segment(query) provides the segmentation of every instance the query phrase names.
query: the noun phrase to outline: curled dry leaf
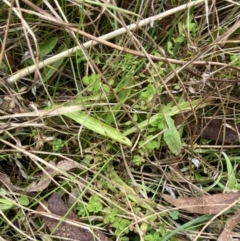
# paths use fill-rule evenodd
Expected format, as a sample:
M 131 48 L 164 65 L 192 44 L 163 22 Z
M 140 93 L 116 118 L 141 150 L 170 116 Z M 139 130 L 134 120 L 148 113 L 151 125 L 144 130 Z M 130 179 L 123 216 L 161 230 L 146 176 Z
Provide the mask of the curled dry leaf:
M 209 195 L 205 196 L 197 197 L 186 197 L 175 199 L 169 195 L 167 195 L 163 194 L 162 196 L 164 200 L 176 207 L 180 209 L 182 209 L 188 212 L 196 214 L 217 214 L 240 198 L 240 191 L 236 192 L 230 192 L 226 193 Z
M 191 134 L 195 135 L 199 135 L 200 137 L 205 138 L 225 144 L 232 144 L 240 141 L 239 140 L 238 132 L 240 132 L 240 124 L 235 124 L 231 122 L 224 123 L 223 120 L 215 119 L 210 120 L 205 118 L 198 118 L 197 121 L 198 122 L 194 121 L 190 123 L 189 124 L 190 130 Z
M 228 221 L 223 230 L 217 241 L 224 241 L 231 240 L 231 236 L 230 238 L 231 233 L 234 228 L 240 221 L 240 211 L 236 212 Z
M 46 225 L 50 231 L 54 233 L 54 235 L 58 236 L 60 240 L 66 240 L 87 241 L 92 241 L 96 240 L 101 241 L 110 241 L 110 239 L 104 234 L 98 231 L 95 231 L 91 232 L 87 229 L 75 226 L 65 222 L 64 220 L 59 221 L 48 217 L 43 217 L 43 219 Z M 59 196 L 55 193 L 54 192 L 48 201 L 48 208 L 51 213 L 57 215 L 61 218 L 66 216 L 66 218 L 73 221 L 78 221 L 79 219 L 77 215 L 71 211 L 69 213 L 68 211 L 68 207 L 67 206 L 63 201 L 60 196 Z M 68 213 L 67 215 L 66 215 L 67 211 Z
M 71 160 L 65 160 L 60 162 L 56 164 L 58 165 L 52 164 L 52 168 L 48 167 L 45 168 L 43 173 L 39 181 L 37 182 L 33 182 L 28 186 L 25 188 L 21 188 L 13 185 L 9 177 L 5 174 L 4 173 L 0 173 L 0 181 L 4 183 L 7 187 L 13 191 L 32 192 L 38 192 L 43 190 L 48 187 L 53 177 L 64 171 L 65 172 L 75 168 L 85 169 L 84 168 L 81 164 Z

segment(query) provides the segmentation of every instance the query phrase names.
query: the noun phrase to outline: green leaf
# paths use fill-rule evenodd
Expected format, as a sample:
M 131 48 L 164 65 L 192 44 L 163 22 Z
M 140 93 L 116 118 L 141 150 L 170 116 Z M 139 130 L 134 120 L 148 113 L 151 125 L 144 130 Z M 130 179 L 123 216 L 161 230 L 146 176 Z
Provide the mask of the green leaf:
M 159 229 L 159 231 L 162 236 L 165 235 L 166 235 L 167 231 L 164 225 L 165 224 L 160 224 Z
M 170 55 L 174 55 L 173 54 L 172 48 L 173 46 L 172 42 L 168 41 L 167 44 L 167 50 Z
M 174 121 L 170 116 L 165 116 L 165 119 L 167 124 L 167 128 L 168 128 L 164 133 L 164 139 L 168 146 L 170 150 L 173 154 L 177 155 L 180 153 L 183 146 L 182 141 L 181 143 L 181 138 L 179 133 L 175 126 Z
M 161 239 L 161 238 L 158 232 L 153 232 L 155 233 L 147 234 L 145 237 L 145 241 L 160 241 Z
M 3 197 L 4 196 L 8 194 L 8 192 L 5 188 L 1 187 L 3 188 L 0 188 L 0 193 Z
M 125 236 L 121 237 L 121 241 L 129 241 L 130 240 L 129 237 L 125 237 Z M 132 238 L 132 237 L 131 237 Z M 132 239 L 133 240 L 133 239 Z M 134 239 L 135 240 L 135 239 Z M 137 240 L 138 240 L 138 239 Z
M 150 150 L 159 149 L 160 147 L 160 141 L 156 140 L 152 140 L 150 141 L 145 145 L 146 149 Z M 150 139 L 151 136 L 151 138 L 154 136 L 150 135 L 146 138 L 149 139 Z
M 58 41 L 58 38 L 57 37 L 53 37 L 53 38 L 48 39 L 45 43 L 39 46 L 39 49 L 41 58 L 45 57 L 48 54 L 54 49 Z
M 183 43 L 185 39 L 185 37 L 184 36 L 180 36 L 175 39 L 174 40 L 175 43 Z
M 89 115 L 82 112 L 74 112 L 72 113 L 62 114 L 72 119 L 89 129 L 101 135 L 109 138 L 125 145 L 130 146 L 132 145 L 131 141 L 116 129 L 100 121 L 93 117 L 89 116 Z
M 150 125 L 154 127 L 158 127 L 159 130 L 163 130 L 166 126 L 166 124 L 164 120 L 163 115 L 159 113 L 158 116 L 158 117 L 155 121 L 150 124 Z
M 86 61 L 85 55 L 83 53 L 80 49 L 78 49 L 75 54 L 76 56 L 76 63 L 78 64 L 84 61 Z
M 43 81 L 45 82 L 52 77 L 55 72 L 59 70 L 59 68 L 62 64 L 64 60 L 64 58 L 62 58 L 56 61 L 50 66 L 48 66 L 44 67 L 43 72 Z M 62 52 L 62 51 L 66 50 L 66 48 L 63 44 L 63 46 L 60 46 L 57 52 L 58 53 Z
M 174 220 L 177 220 L 179 216 L 179 213 L 176 209 L 175 211 L 169 212 L 170 217 Z
M 186 232 L 187 229 L 192 227 L 197 224 L 201 224 L 210 219 L 212 217 L 209 215 L 204 215 L 199 217 L 198 217 L 178 227 L 163 237 L 161 241 L 169 241 L 171 237 L 178 233 L 179 233 L 183 230 L 185 230 Z
M 88 76 L 84 76 L 82 80 L 85 85 L 95 84 L 96 80 L 98 83 L 100 80 L 100 75 L 95 73 L 91 74 L 93 75 Z
M 83 83 L 87 86 L 87 90 L 91 92 L 92 92 L 93 95 L 97 95 L 99 92 L 101 85 L 101 81 L 100 81 L 101 79 L 99 74 L 97 74 L 93 73 L 92 75 L 88 76 L 84 76 L 82 80 Z
M 53 37 L 53 38 L 48 39 L 46 42 L 40 45 L 39 46 L 39 52 L 40 58 L 41 60 L 54 49 L 58 41 L 58 38 L 57 37 Z M 28 58 L 25 63 L 26 63 L 27 66 L 34 64 L 33 60 L 31 59 L 33 58 Z M 47 68 L 46 66 L 44 69 Z M 63 61 L 62 59 L 61 61 Z M 56 62 L 58 62 L 57 60 Z
M 19 203 L 24 206 L 28 206 L 29 204 L 29 200 L 27 196 L 23 195 L 21 195 L 19 199 Z
M 12 207 L 14 203 L 13 202 L 6 199 L 0 198 L 0 210 L 7 210 L 11 208 Z
M 230 189 L 234 189 L 237 182 L 237 181 L 234 171 L 232 164 L 229 158 L 225 152 L 222 152 L 223 155 L 225 159 L 227 166 L 228 179 L 227 186 Z
M 144 99 L 152 99 L 156 93 L 156 88 L 151 84 L 149 84 L 146 89 L 146 91 L 142 92 L 141 95 Z

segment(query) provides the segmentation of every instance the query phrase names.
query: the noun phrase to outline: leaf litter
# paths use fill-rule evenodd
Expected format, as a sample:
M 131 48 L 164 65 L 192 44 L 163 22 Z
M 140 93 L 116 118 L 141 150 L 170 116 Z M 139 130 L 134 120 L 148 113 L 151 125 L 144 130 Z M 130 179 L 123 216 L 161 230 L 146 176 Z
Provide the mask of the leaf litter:
M 213 214 L 217 214 L 221 212 L 225 209 L 229 207 L 235 202 L 240 199 L 240 191 L 236 192 L 230 192 L 217 194 L 209 195 L 198 197 L 183 197 L 176 199 L 169 195 L 163 194 L 162 197 L 164 200 L 176 207 L 190 213 L 199 214 L 206 214 L 210 215 Z M 231 240 L 230 236 L 232 231 L 235 227 L 240 221 L 240 211 L 237 211 L 228 221 L 219 237 L 217 241 L 224 241 Z
M 111 241 L 106 235 L 98 231 L 94 231 L 94 234 L 87 229 L 75 226 L 68 223 L 63 220 L 59 221 L 53 218 L 44 216 L 42 218 L 48 228 L 54 235 L 58 236 L 60 240 L 65 240 L 88 241 L 96 241 L 94 240 L 103 241 Z M 65 172 L 75 168 L 84 169 L 82 165 L 74 161 L 70 160 L 65 160 L 57 163 L 57 165 L 52 164 L 51 163 L 52 167 L 46 167 L 43 171 L 41 178 L 38 182 L 33 182 L 25 188 L 21 188 L 13 185 L 9 177 L 5 173 L 0 173 L 0 181 L 10 189 L 13 191 L 30 192 L 38 192 L 46 189 L 51 182 L 53 177 L 63 172 Z M 60 217 L 58 218 L 63 218 L 67 212 L 66 218 L 72 221 L 80 221 L 77 215 L 71 211 L 69 213 L 68 210 L 69 209 L 60 197 L 54 192 L 48 201 L 48 208 L 51 213 Z
M 180 209 L 182 209 L 190 213 L 199 214 L 217 214 L 240 198 L 240 191 L 236 192 L 230 192 L 217 194 L 209 195 L 198 197 L 183 197 L 176 199 L 172 197 L 169 195 L 163 194 L 162 196 L 164 200 L 176 207 Z
M 90 231 L 91 229 L 79 227 L 69 223 L 64 220 L 59 221 L 49 217 L 43 216 L 45 217 L 42 217 L 43 220 L 50 232 L 57 236 L 61 240 L 65 240 L 88 241 L 96 241 L 94 240 L 103 241 L 112 241 L 106 235 L 99 231 Z M 49 197 L 48 204 L 48 208 L 51 213 L 58 216 L 62 219 L 65 217 L 69 220 L 72 221 L 79 221 L 79 217 L 72 211 L 69 212 L 69 208 L 68 207 L 63 201 L 59 195 L 55 193 L 54 192 L 50 198 Z
M 237 211 L 228 221 L 219 237 L 217 241 L 222 241 L 231 240 L 231 236 L 230 238 L 231 233 L 235 227 L 240 221 L 240 211 Z
M 168 195 L 163 195 L 163 197 L 166 201 L 175 206 L 191 213 L 208 214 L 216 214 L 220 212 L 236 201 L 240 198 L 239 192 L 228 192 L 230 193 L 218 194 L 195 198 L 183 198 L 175 199 Z M 226 131 L 224 132 L 223 122 L 221 120 L 213 119 L 207 122 L 207 120 L 203 118 L 198 118 L 198 122 L 192 122 L 189 127 L 194 130 L 194 134 L 201 136 L 202 138 L 206 138 L 226 144 L 228 143 L 232 144 L 233 143 L 239 142 L 239 138 L 238 133 L 240 129 L 240 124 L 229 123 L 225 125 Z M 240 221 L 240 211 L 237 211 L 228 221 L 219 237 L 218 237 L 217 241 L 222 241 L 231 240 L 231 233 L 235 227 Z M 237 127 L 237 131 L 228 127 L 230 126 Z M 231 179 L 235 179 L 235 177 L 229 177 L 229 182 Z M 227 162 L 228 166 L 232 163 Z M 232 166 L 227 170 L 231 169 L 232 171 Z M 236 182 L 233 181 L 234 186 Z M 224 155 L 226 159 L 227 160 L 226 155 Z M 233 173 L 229 171 L 231 175 Z
M 200 137 L 209 139 L 218 142 L 225 144 L 229 144 L 238 143 L 239 141 L 239 136 L 238 134 L 240 130 L 240 124 L 236 124 L 231 122 L 224 123 L 223 120 L 215 119 L 211 119 L 211 120 L 203 118 L 198 118 L 197 121 L 193 121 L 189 123 L 189 126 L 191 131 L 193 135 L 199 135 Z M 187 131 L 189 131 L 187 127 Z

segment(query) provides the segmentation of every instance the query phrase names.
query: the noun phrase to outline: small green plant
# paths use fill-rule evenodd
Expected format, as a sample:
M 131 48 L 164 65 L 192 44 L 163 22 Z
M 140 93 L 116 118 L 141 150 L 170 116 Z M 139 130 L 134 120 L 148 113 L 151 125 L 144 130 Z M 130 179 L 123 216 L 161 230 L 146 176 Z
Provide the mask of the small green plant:
M 100 89 L 101 82 L 100 77 L 98 74 L 93 73 L 92 75 L 88 76 L 84 76 L 82 80 L 84 85 L 88 86 L 87 87 L 87 90 L 93 94 L 94 95 L 98 94 Z
M 109 224 L 113 223 L 114 222 L 116 218 L 118 213 L 118 209 L 116 208 L 105 208 L 104 210 L 106 213 L 104 220 L 104 223 Z
M 133 163 L 134 162 L 136 166 L 141 166 L 144 162 L 144 157 L 139 155 L 134 155 L 133 159 Z
M 88 213 L 92 213 L 94 214 L 98 213 L 103 210 L 103 206 L 99 197 L 97 196 L 99 195 L 93 195 L 89 200 L 88 204 L 80 203 L 77 207 L 78 212 L 77 212 L 79 216 L 80 216 L 84 217 L 88 215 Z
M 87 209 L 90 213 L 94 213 L 95 214 L 102 210 L 103 208 L 103 206 L 101 202 L 99 197 L 97 195 L 93 195 L 90 199 L 88 205 L 87 204 Z
M 145 241 L 159 241 L 163 240 L 163 235 L 164 237 L 167 233 L 167 231 L 164 225 L 162 223 L 157 230 L 152 230 L 148 232 L 149 233 L 145 235 L 144 240 Z M 176 241 L 175 238 L 172 237 L 168 240 L 171 241 Z
M 143 150 L 146 150 L 151 152 L 152 151 L 155 149 L 161 148 L 160 147 L 160 139 L 159 139 L 160 137 L 156 139 L 153 139 L 153 135 L 148 135 L 146 139 L 147 140 L 141 141 L 139 142 L 140 146 L 144 144 L 145 143 L 147 143 L 143 146 Z
M 160 224 L 158 231 L 162 234 L 160 235 L 162 236 L 166 235 L 167 231 L 164 225 L 165 224 Z
M 116 208 L 105 208 L 104 211 L 105 215 L 104 219 L 104 223 L 108 224 L 113 227 L 115 228 L 115 234 L 117 235 L 121 234 L 126 234 L 130 231 L 129 230 L 128 226 L 130 225 L 130 221 L 121 217 L 119 217 L 119 214 L 122 212 Z
M 161 238 L 158 232 L 151 232 L 151 233 L 146 235 L 144 239 L 146 241 L 160 241 L 161 239 Z
M 151 132 L 158 130 L 162 130 L 164 129 L 166 125 L 162 114 L 158 114 L 158 115 L 155 121 L 151 123 L 151 126 L 152 128 L 148 130 Z
M 130 221 L 129 220 L 118 217 L 117 217 L 113 223 L 112 222 L 112 226 L 115 228 L 115 232 L 116 236 L 120 234 L 126 234 L 130 231 L 129 230 L 128 226 L 130 225 Z
M 239 54 L 235 54 L 230 56 L 231 64 L 235 66 L 240 66 L 240 55 Z
M 151 84 L 149 84 L 146 89 L 146 90 L 141 93 L 141 98 L 142 96 L 145 100 L 150 101 L 151 101 L 154 96 L 155 96 L 156 92 L 156 91 L 155 87 Z
M 181 45 L 186 43 L 187 39 L 187 38 L 191 37 L 191 38 L 195 39 L 199 28 L 197 23 L 192 17 L 190 14 L 188 14 L 185 21 L 183 22 L 179 22 L 178 25 L 178 34 L 177 38 L 174 38 L 168 41 L 166 45 L 166 49 L 168 53 L 172 56 L 176 56 Z
M 169 212 L 170 217 L 174 220 L 177 220 L 179 217 L 179 213 L 176 209 L 175 211 Z
M 6 63 L 3 61 L 0 66 L 0 72 L 6 73 L 10 73 L 10 69 L 9 68 L 10 66 Z
M 87 211 L 86 205 L 87 206 L 86 204 L 80 203 L 77 208 L 77 212 L 78 210 L 77 214 L 82 217 L 83 217 L 87 216 L 88 212 Z
M 87 90 L 93 94 L 94 95 L 95 95 L 99 94 L 101 87 L 102 87 L 105 92 L 109 92 L 110 90 L 109 86 L 105 84 L 102 84 L 101 81 L 100 75 L 93 73 L 92 75 L 88 76 L 84 76 L 82 80 L 84 85 L 87 86 Z
M 66 142 L 61 139 L 57 138 L 55 139 L 54 139 L 52 144 L 53 148 L 54 153 L 55 152 L 59 151 L 63 146 L 64 148 L 65 143 Z

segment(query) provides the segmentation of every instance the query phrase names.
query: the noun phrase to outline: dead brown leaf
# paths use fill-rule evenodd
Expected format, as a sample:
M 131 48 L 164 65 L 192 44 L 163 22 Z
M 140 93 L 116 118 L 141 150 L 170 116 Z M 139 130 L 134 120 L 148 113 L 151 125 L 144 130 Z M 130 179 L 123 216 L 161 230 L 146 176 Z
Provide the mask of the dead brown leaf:
M 46 225 L 51 232 L 52 232 L 62 240 L 66 240 L 87 241 L 92 241 L 96 240 L 103 241 L 110 241 L 110 240 L 107 236 L 102 233 L 98 231 L 94 231 L 94 235 L 89 231 L 87 229 L 75 226 L 65 222 L 64 220 L 58 221 L 52 218 L 47 217 L 43 217 L 43 219 Z M 48 204 L 48 208 L 51 213 L 57 215 L 61 218 L 66 216 L 66 218 L 70 220 L 77 221 L 79 220 L 78 216 L 74 213 L 71 210 L 69 213 L 68 211 L 68 207 L 67 206 L 63 201 L 60 196 L 55 193 L 54 192 L 50 198 L 49 197 Z M 67 211 L 68 213 L 67 215 L 66 215 Z
M 163 194 L 162 196 L 164 200 L 176 207 L 180 209 L 182 209 L 188 212 L 196 214 L 217 214 L 240 198 L 240 191 L 236 192 L 232 192 L 216 194 L 198 197 L 184 197 L 176 199 L 168 195 Z
M 220 236 L 219 236 L 217 241 L 222 241 L 231 240 L 231 237 L 230 236 L 232 231 L 235 227 L 240 221 L 240 211 L 239 211 L 229 219 L 222 232 Z
M 240 124 L 235 125 L 233 122 L 230 122 L 224 123 L 223 120 L 217 119 L 212 119 L 212 120 L 204 118 L 198 118 L 197 121 L 193 121 L 189 123 L 190 131 L 192 135 L 198 135 L 203 138 L 205 138 L 225 144 L 232 144 L 240 141 L 239 140 L 238 132 L 240 132 Z

